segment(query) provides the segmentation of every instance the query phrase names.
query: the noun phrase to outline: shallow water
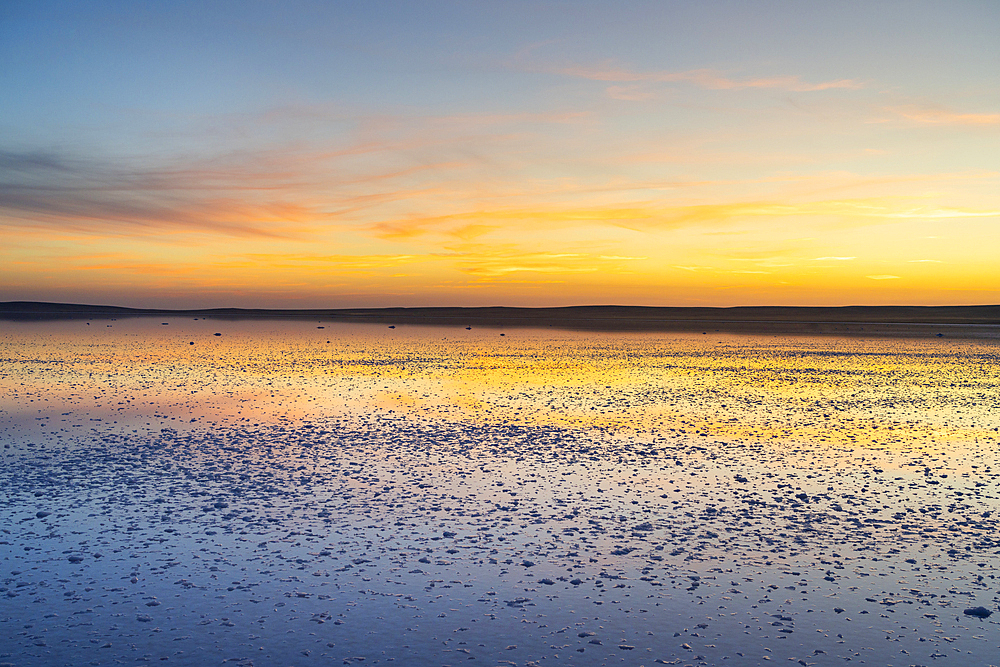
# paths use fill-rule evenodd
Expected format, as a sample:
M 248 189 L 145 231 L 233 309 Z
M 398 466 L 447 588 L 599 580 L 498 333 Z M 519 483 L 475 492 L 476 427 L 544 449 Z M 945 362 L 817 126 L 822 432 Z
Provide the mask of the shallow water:
M 986 619 L 962 613 L 974 607 L 998 610 L 1000 379 L 996 342 L 671 334 L 612 334 L 286 322 L 135 318 L 131 320 L 2 325 L 0 340 L 0 665 L 220 664 L 291 665 L 335 664 L 504 665 L 805 664 L 998 664 L 1000 613 Z

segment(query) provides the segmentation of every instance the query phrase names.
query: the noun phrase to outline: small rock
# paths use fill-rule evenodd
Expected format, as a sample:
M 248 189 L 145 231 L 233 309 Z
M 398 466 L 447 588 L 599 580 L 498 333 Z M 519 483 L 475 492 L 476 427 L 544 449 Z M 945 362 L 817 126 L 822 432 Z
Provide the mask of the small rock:
M 987 618 L 992 615 L 993 612 L 981 606 L 973 608 L 965 609 L 963 613 L 966 615 L 979 617 L 980 618 Z

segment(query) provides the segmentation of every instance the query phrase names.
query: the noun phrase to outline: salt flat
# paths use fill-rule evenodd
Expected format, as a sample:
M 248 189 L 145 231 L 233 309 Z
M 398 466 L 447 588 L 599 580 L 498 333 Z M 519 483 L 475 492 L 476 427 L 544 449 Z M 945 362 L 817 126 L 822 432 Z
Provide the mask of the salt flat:
M 997 342 L 684 333 L 609 333 L 309 322 L 139 318 L 4 324 L 0 341 L 0 665 L 215 664 L 294 665 L 333 664 L 493 665 L 816 664 L 996 664 L 1000 642 L 998 604 L 998 352 Z

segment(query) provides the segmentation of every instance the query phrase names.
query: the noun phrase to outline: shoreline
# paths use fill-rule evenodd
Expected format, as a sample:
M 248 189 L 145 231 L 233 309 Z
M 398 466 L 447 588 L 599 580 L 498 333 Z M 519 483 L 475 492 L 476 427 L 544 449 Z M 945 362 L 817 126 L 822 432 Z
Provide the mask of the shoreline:
M 887 306 L 787 307 L 760 306 L 723 308 L 619 306 L 576 306 L 545 308 L 490 307 L 449 308 L 250 309 L 228 308 L 174 310 L 34 302 L 0 302 L 0 320 L 12 321 L 101 320 L 149 317 L 193 317 L 223 320 L 259 320 L 271 319 L 423 326 L 473 326 L 491 328 L 544 328 L 585 331 L 781 334 L 858 335 L 900 337 L 1000 338 L 1000 306 Z

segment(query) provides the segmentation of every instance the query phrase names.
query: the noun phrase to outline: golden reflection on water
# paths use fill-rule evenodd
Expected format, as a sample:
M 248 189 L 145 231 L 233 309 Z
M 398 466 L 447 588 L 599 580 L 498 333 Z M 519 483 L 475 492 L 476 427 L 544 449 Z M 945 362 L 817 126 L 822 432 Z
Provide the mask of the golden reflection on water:
M 51 644 L 76 641 L 80 632 L 66 605 L 87 604 L 88 622 L 111 638 L 157 615 L 148 602 L 184 596 L 184 607 L 159 618 L 165 627 L 202 627 L 203 619 L 233 616 L 235 623 L 205 626 L 207 641 L 247 648 L 234 634 L 268 615 L 262 644 L 295 646 L 286 663 L 296 662 L 324 631 L 330 658 L 355 656 L 373 645 L 367 628 L 383 628 L 378 645 L 424 664 L 444 637 L 462 629 L 485 657 L 517 657 L 488 643 L 514 632 L 539 648 L 516 661 L 545 656 L 558 626 L 577 623 L 585 609 L 608 640 L 634 633 L 669 664 L 690 657 L 672 634 L 708 612 L 715 652 L 701 662 L 717 664 L 753 645 L 781 660 L 825 653 L 852 660 L 855 647 L 883 646 L 869 661 L 892 665 L 900 647 L 922 663 L 960 646 L 976 664 L 986 664 L 991 648 L 967 639 L 952 648 L 935 642 L 939 614 L 950 626 L 964 604 L 989 603 L 995 566 L 998 495 L 996 346 L 981 342 L 717 335 L 579 333 L 364 326 L 298 322 L 144 320 L 5 325 L 0 330 L 0 459 L 8 511 L 0 550 L 18 569 L 39 604 L 9 603 L 10 628 L 47 627 Z M 66 624 L 60 636 L 44 596 L 55 597 L 56 584 L 67 584 L 69 601 L 56 604 Z M 410 643 L 417 613 L 425 646 L 414 654 L 385 643 L 397 635 Z M 610 640 L 603 655 L 580 637 L 589 666 L 622 659 Z M 768 624 L 768 617 L 798 622 L 793 639 L 779 642 Z M 134 568 L 139 589 L 119 585 L 124 568 Z M 535 630 L 520 623 L 543 609 L 547 619 Z M 95 581 L 93 604 L 72 581 Z M 174 637 L 148 633 L 148 645 L 174 644 Z M 316 628 L 336 612 L 349 622 Z M 908 643 L 875 643 L 883 631 Z M 534 597 L 530 611 L 508 603 Z
M 606 334 L 527 330 L 476 330 L 272 321 L 136 320 L 5 325 L 0 366 L 1 410 L 12 416 L 102 419 L 212 420 L 263 423 L 336 416 L 348 418 L 382 412 L 424 419 L 551 426 L 637 435 L 649 439 L 680 437 L 791 448 L 798 443 L 835 448 L 886 450 L 943 446 L 996 438 L 997 419 L 989 397 L 998 395 L 995 343 L 921 340 L 670 334 Z

